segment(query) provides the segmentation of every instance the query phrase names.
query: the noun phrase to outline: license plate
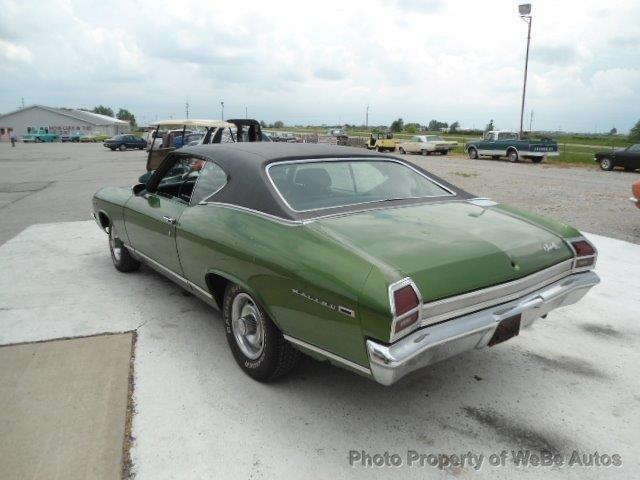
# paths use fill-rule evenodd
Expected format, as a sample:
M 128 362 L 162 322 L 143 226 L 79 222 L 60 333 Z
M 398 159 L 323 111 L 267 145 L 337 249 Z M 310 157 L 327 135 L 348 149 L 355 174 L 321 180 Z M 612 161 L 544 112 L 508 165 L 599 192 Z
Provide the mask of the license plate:
M 503 342 L 519 334 L 521 317 L 521 314 L 520 314 L 501 320 L 491 339 L 488 344 L 488 346 L 492 346 Z

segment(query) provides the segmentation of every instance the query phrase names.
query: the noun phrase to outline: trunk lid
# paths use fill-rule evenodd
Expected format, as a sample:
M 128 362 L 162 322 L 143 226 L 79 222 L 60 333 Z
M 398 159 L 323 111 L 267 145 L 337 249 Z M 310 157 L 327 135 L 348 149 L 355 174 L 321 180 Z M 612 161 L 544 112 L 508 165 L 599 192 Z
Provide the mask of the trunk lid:
M 375 210 L 338 217 L 318 220 L 308 226 L 363 256 L 385 271 L 396 271 L 401 277 L 410 276 L 419 288 L 425 302 L 436 300 L 518 279 L 571 258 L 573 254 L 560 237 L 542 228 L 494 209 L 481 207 L 465 202 L 451 202 Z

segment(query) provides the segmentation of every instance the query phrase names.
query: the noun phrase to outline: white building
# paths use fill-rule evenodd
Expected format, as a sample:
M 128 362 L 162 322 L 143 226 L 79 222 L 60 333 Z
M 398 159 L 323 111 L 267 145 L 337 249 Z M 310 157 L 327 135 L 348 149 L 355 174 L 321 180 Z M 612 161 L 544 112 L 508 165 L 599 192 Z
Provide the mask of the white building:
M 112 136 L 130 131 L 130 124 L 125 121 L 99 114 L 76 109 L 64 108 L 54 108 L 41 105 L 34 105 L 1 115 L 0 116 L 0 141 L 8 141 L 10 132 L 14 130 L 19 138 L 28 133 L 42 129 L 51 133 L 71 133 L 79 131 L 83 134 L 92 133 L 100 133 Z

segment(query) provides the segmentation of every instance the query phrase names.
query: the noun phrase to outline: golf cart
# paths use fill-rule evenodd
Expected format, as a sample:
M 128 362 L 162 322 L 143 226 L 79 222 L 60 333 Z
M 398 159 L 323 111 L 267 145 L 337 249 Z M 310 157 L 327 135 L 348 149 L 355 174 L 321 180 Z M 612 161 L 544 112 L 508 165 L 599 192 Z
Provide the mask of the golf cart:
M 375 149 L 379 152 L 385 151 L 389 151 L 393 152 L 396 148 L 396 142 L 393 138 L 393 133 L 372 133 L 366 145 L 367 149 L 371 150 Z

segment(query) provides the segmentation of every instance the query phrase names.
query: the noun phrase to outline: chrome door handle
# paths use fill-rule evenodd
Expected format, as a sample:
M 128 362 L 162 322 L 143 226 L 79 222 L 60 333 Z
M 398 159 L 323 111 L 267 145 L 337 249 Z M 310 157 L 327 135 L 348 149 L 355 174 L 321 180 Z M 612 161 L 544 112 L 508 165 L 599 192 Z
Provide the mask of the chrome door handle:
M 175 225 L 176 223 L 176 219 L 168 216 L 163 216 L 163 220 L 169 224 L 171 225 Z

